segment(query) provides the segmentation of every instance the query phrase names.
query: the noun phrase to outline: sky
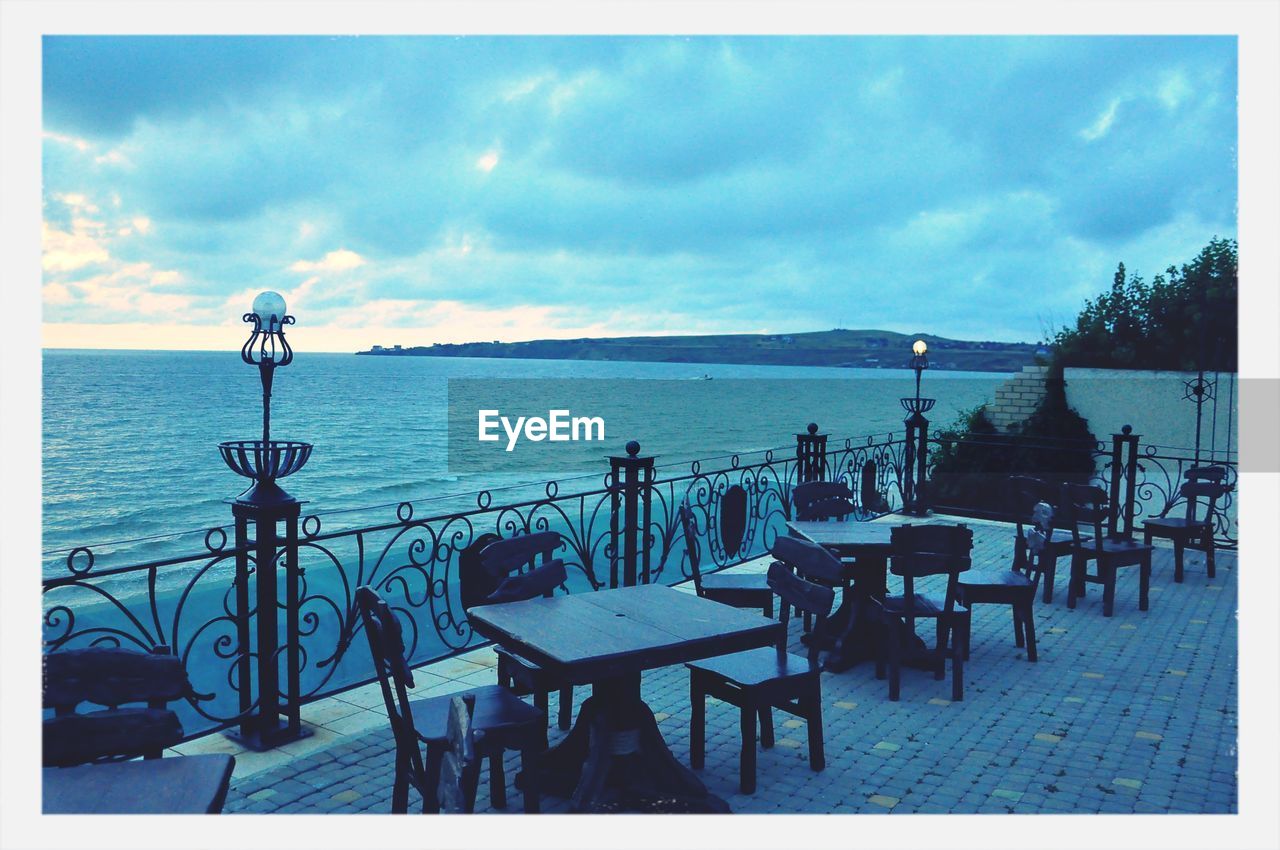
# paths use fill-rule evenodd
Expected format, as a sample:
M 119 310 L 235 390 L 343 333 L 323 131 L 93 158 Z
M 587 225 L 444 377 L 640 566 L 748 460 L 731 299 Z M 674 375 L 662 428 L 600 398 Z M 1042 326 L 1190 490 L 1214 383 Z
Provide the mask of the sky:
M 1213 237 L 1236 236 L 1237 67 L 1235 37 L 238 37 L 45 37 L 43 44 L 43 333 L 48 347 L 235 348 L 245 334 L 241 317 L 260 289 L 280 291 L 297 319 L 290 337 L 300 349 L 346 351 L 395 344 L 672 333 L 799 332 L 847 326 L 1009 341 L 1040 341 L 1108 286 L 1118 261 L 1145 277 L 1190 260 Z

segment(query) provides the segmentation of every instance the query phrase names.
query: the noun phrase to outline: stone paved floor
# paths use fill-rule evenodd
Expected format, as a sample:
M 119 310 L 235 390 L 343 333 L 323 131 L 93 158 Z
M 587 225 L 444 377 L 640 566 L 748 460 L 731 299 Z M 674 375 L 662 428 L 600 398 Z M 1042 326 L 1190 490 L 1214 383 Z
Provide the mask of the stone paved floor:
M 737 793 L 739 738 L 736 708 L 712 702 L 707 709 L 707 757 L 701 779 L 736 812 L 765 813 L 1009 812 L 1235 813 L 1237 804 L 1236 556 L 1219 554 L 1217 580 L 1207 582 L 1201 553 L 1188 553 L 1187 581 L 1173 583 L 1171 550 L 1158 549 L 1148 613 L 1137 611 L 1137 570 L 1122 571 L 1113 619 L 1102 618 L 1100 586 L 1090 585 L 1088 597 L 1073 611 L 1066 609 L 1064 576 L 1052 604 L 1036 603 L 1040 661 L 1032 665 L 1014 645 L 1007 607 L 978 606 L 974 613 L 972 657 L 965 670 L 965 700 L 950 702 L 950 681 L 935 681 L 929 673 L 904 669 L 901 702 L 893 704 L 870 664 L 822 677 L 827 768 L 819 774 L 808 769 L 805 731 L 800 721 L 776 712 L 777 746 L 758 755 L 758 792 L 749 796 Z M 393 752 L 378 693 L 365 689 L 305 710 L 304 719 L 319 724 L 316 737 L 286 746 L 272 765 L 241 755 L 226 808 L 227 812 L 389 812 Z M 674 754 L 687 764 L 689 716 L 687 671 L 681 665 L 645 673 L 643 691 Z M 424 669 L 418 694 L 444 693 L 493 680 L 493 652 L 486 649 Z M 1010 527 L 975 521 L 975 566 L 1003 565 L 1012 544 Z M 217 737 L 184 745 L 184 751 L 218 749 Z M 477 811 L 491 811 L 485 770 Z M 543 811 L 567 811 L 565 800 L 546 798 Z M 513 753 L 506 761 L 508 786 L 519 767 Z M 520 795 L 509 786 L 510 811 L 519 811 Z M 764 569 L 760 561 L 742 569 Z

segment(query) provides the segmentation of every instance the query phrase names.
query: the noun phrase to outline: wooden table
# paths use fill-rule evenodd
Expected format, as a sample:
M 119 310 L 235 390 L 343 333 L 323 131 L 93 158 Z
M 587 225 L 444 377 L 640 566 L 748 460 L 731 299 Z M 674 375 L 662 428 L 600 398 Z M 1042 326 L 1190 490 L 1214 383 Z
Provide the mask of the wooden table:
M 42 773 L 43 809 L 44 814 L 203 814 L 220 812 L 226 797 L 235 759 L 226 754 L 211 754 L 81 765 L 72 767 L 44 767 Z
M 474 630 L 553 672 L 557 678 L 573 684 L 592 684 L 592 696 L 583 703 L 576 722 L 566 738 L 540 758 L 538 781 L 545 792 L 571 797 L 576 810 L 583 811 L 645 799 L 664 799 L 687 811 L 728 812 L 725 802 L 708 791 L 695 775 L 672 755 L 639 691 L 644 670 L 770 645 L 777 641 L 781 624 L 753 611 L 738 609 L 659 585 L 648 585 L 474 607 L 467 612 Z
M 878 634 L 873 606 L 868 601 L 873 597 L 882 597 L 887 591 L 887 570 L 893 524 L 851 521 L 788 521 L 787 526 L 792 534 L 823 546 L 842 559 L 856 559 L 856 563 L 847 567 L 852 586 L 849 593 L 843 595 L 840 607 L 829 619 L 827 634 L 811 637 L 823 641 L 831 648 L 824 661 L 824 669 L 834 672 L 841 672 L 862 661 L 874 659 Z

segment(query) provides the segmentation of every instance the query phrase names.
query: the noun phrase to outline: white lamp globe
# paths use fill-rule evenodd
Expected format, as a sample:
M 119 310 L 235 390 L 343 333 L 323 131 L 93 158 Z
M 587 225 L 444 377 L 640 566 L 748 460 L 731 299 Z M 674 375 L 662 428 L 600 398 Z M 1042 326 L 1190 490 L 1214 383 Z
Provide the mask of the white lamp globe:
M 919 339 L 914 342 L 912 349 L 915 356 L 921 356 L 927 353 L 927 346 L 925 340 Z
M 256 296 L 252 304 L 252 312 L 258 316 L 262 330 L 270 332 L 282 330 L 282 321 L 286 313 L 286 305 L 282 296 L 274 291 L 264 291 Z

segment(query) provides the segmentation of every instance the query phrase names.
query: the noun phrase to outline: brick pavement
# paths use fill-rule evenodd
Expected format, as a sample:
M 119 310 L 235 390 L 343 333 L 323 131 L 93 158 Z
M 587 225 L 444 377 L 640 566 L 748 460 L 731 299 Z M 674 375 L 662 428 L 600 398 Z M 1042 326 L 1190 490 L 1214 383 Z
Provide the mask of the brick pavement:
M 769 813 L 1008 812 L 1235 813 L 1237 804 L 1236 555 L 1220 553 L 1216 580 L 1206 580 L 1201 553 L 1188 553 L 1187 580 L 1180 586 L 1172 581 L 1172 550 L 1157 549 L 1149 613 L 1137 611 L 1137 570 L 1122 570 L 1113 619 L 1102 618 L 1100 588 L 1094 584 L 1074 612 L 1065 607 L 1066 558 L 1062 560 L 1055 600 L 1035 607 L 1041 661 L 1032 665 L 1015 646 L 1007 607 L 977 606 L 963 702 L 951 703 L 949 680 L 936 681 L 926 672 L 903 669 L 902 701 L 893 705 L 870 663 L 822 677 L 827 766 L 820 774 L 808 769 L 805 729 L 788 715 L 776 712 L 777 746 L 758 755 L 759 787 L 754 795 L 737 794 L 738 710 L 725 704 L 708 704 L 706 765 L 700 778 L 736 812 Z M 316 738 L 297 742 L 280 763 L 247 775 L 238 767 L 226 808 L 227 812 L 389 812 L 393 755 L 391 738 L 375 692 L 367 689 L 352 700 L 304 709 L 304 719 L 320 723 Z M 687 670 L 680 666 L 646 672 L 642 689 L 674 754 L 687 764 L 689 719 Z M 490 650 L 428 667 L 419 693 L 436 694 L 493 681 Z M 970 522 L 975 531 L 975 566 L 1003 565 L 1011 548 L 1011 529 L 994 523 Z M 485 770 L 476 810 L 491 811 Z M 543 811 L 567 811 L 566 801 L 547 797 Z M 519 768 L 515 753 L 505 760 L 508 785 Z M 520 795 L 509 787 L 510 811 L 519 811 Z M 798 650 L 798 627 L 793 625 L 792 642 Z M 763 561 L 740 569 L 764 569 Z

